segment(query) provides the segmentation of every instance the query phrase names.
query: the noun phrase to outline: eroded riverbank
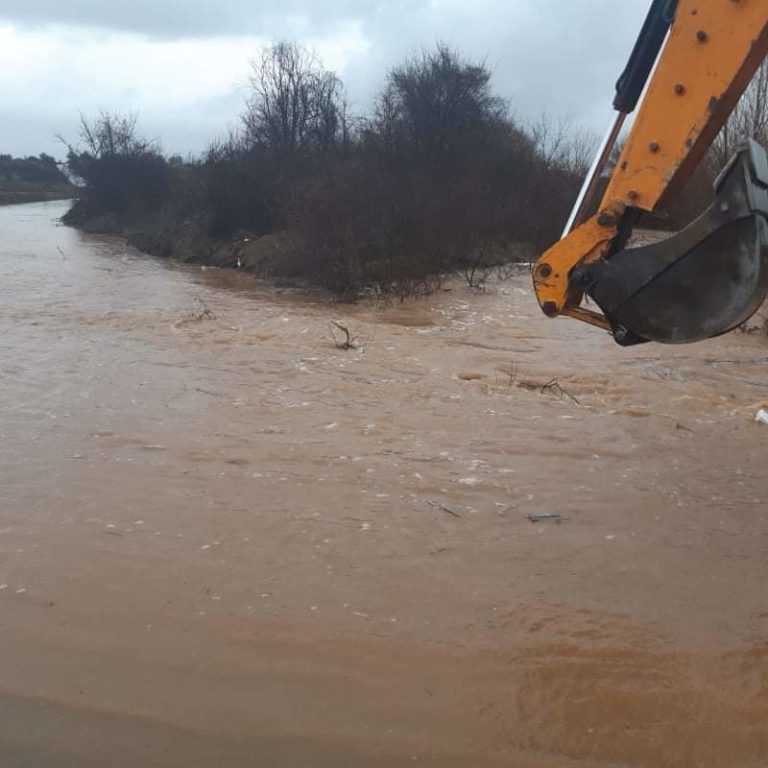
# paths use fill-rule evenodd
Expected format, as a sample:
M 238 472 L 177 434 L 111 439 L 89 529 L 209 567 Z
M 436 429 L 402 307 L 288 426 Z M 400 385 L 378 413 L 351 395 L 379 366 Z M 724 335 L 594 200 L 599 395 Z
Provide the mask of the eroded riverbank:
M 156 262 L 109 239 L 88 237 L 51 223 L 63 204 L 1 209 L 2 412 L 0 554 L 0 749 L 17 765 L 347 765 L 643 766 L 763 766 L 768 759 L 768 605 L 764 584 L 768 536 L 766 428 L 752 422 L 753 404 L 766 398 L 766 341 L 739 334 L 693 346 L 620 349 L 605 335 L 569 321 L 541 317 L 524 275 L 476 295 L 457 283 L 436 297 L 392 307 L 334 305 L 319 297 L 275 294 L 243 274 Z M 343 322 L 359 337 L 359 349 L 339 350 L 331 339 L 329 321 Z M 541 513 L 562 515 L 562 523 L 528 519 Z

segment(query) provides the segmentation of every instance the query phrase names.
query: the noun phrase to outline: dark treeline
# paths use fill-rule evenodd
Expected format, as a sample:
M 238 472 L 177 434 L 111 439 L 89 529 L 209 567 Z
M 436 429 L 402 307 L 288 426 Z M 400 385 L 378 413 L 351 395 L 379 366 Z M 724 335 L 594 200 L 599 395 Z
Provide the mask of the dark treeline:
M 60 169 L 56 160 L 51 156 L 43 153 L 38 156 L 30 156 L 23 158 L 15 158 L 9 154 L 0 154 L 0 175 L 3 179 L 16 180 L 24 182 L 67 182 L 67 178 Z
M 127 233 L 138 246 L 157 254 L 222 263 L 235 261 L 273 276 L 299 277 L 348 295 L 370 285 L 382 291 L 425 288 L 432 275 L 461 268 L 468 269 L 529 255 L 556 240 L 589 162 L 592 141 L 584 134 L 573 135 L 565 124 L 522 127 L 512 117 L 506 103 L 493 92 L 490 72 L 484 64 L 466 60 L 444 44 L 415 56 L 391 70 L 369 116 L 351 116 L 341 81 L 304 48 L 291 42 L 277 42 L 253 63 L 249 95 L 239 127 L 225 139 L 213 142 L 201 159 L 164 158 L 159 145 L 138 135 L 135 118 L 107 113 L 81 121 L 80 143 L 69 146 L 68 167 L 84 182 L 81 195 L 68 217 L 71 223 Z
M 60 168 L 56 160 L 51 156 L 43 153 L 38 156 L 30 156 L 18 159 L 8 154 L 0 154 L 0 204 L 19 203 L 73 197 L 76 191 Z

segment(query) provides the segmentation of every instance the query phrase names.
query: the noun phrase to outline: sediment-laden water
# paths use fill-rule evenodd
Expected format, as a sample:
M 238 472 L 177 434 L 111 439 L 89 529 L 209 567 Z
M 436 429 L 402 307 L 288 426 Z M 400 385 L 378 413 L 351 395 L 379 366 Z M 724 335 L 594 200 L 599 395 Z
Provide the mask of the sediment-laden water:
M 768 342 L 742 333 L 692 346 L 620 348 L 598 330 L 539 314 L 525 275 L 491 283 L 487 293 L 472 292 L 457 279 L 435 296 L 402 303 L 336 304 L 321 296 L 278 293 L 244 274 L 174 265 L 143 256 L 114 240 L 85 236 L 55 223 L 65 203 L 0 208 L 0 763 L 4 766 L 619 766 L 763 766 L 768 764 L 768 427 L 753 422 L 756 404 L 768 397 Z M 335 344 L 333 320 L 350 329 L 354 349 Z

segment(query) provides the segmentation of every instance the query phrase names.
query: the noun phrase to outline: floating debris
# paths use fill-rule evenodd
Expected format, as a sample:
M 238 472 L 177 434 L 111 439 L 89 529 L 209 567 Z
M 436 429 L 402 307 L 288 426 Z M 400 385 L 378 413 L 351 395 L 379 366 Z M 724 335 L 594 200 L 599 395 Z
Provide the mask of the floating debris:
M 517 383 L 517 387 L 532 391 L 537 391 L 543 394 L 547 394 L 552 395 L 558 399 L 567 398 L 574 402 L 575 404 L 580 405 L 580 401 L 559 383 L 557 379 L 552 378 L 545 382 L 531 381 L 521 381 Z
M 427 504 L 431 507 L 440 510 L 457 518 L 462 518 L 461 514 L 450 508 L 440 502 L 436 501 L 428 501 Z
M 560 514 L 552 513 L 533 513 L 526 515 L 530 522 L 534 523 L 549 522 L 559 524 L 568 519 Z

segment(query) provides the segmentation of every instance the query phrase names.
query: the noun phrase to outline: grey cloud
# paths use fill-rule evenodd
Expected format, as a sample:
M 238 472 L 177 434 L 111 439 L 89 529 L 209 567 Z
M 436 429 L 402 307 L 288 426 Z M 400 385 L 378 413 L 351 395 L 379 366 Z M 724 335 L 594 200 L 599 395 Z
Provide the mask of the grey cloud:
M 635 39 L 650 1 L 615 4 L 615 0 L 395 0 L 388 2 L 285 0 L 270 3 L 239 0 L 137 0 L 109 3 L 99 0 L 2 0 L 0 19 L 24 26 L 68 25 L 104 28 L 117 32 L 136 32 L 153 38 L 174 39 L 237 36 L 267 39 L 286 37 L 302 40 L 331 39 L 345 29 L 345 24 L 354 23 L 366 40 L 365 51 L 349 55 L 341 74 L 357 111 L 365 111 L 384 80 L 386 71 L 410 52 L 443 40 L 471 58 L 484 59 L 493 72 L 495 89 L 511 103 L 514 113 L 523 121 L 536 119 L 543 111 L 552 116 L 571 115 L 574 121 L 599 131 L 609 116 L 614 84 Z M 203 146 L 202 132 L 211 126 L 207 114 L 198 127 L 162 136 L 166 145 L 176 147 L 188 140 L 195 151 Z M 248 62 L 243 60 L 243 78 L 248 72 Z M 171 122 L 161 127 L 174 131 Z M 236 108 L 229 121 L 237 120 Z
M 472 58 L 484 59 L 493 72 L 496 90 L 511 102 L 513 111 L 523 120 L 534 119 L 544 111 L 553 116 L 571 114 L 574 120 L 600 129 L 609 116 L 614 84 L 623 66 L 644 18 L 646 6 L 645 2 L 626 3 L 617 8 L 605 0 L 581 0 L 577 3 L 558 0 L 477 0 L 477 2 L 451 3 L 448 10 L 434 11 L 429 3 L 394 3 L 379 7 L 373 15 L 365 19 L 365 31 L 373 43 L 365 55 L 356 56 L 343 74 L 353 94 L 363 100 L 380 84 L 387 69 L 416 49 L 444 40 Z
M 35 0 L 29 3 L 22 0 L 4 0 L 0 12 L 0 18 L 16 23 L 37 26 L 64 24 L 91 26 L 123 32 L 131 32 L 168 38 L 203 37 L 229 35 L 264 35 L 276 28 L 288 29 L 306 25 L 318 30 L 344 18 L 370 12 L 366 5 L 349 0 L 336 0 L 323 4 L 306 0 L 283 0 L 279 2 L 249 2 L 245 0 L 223 0 L 216 2 L 193 0 L 133 0 L 121 2 L 105 2 L 101 0 Z

